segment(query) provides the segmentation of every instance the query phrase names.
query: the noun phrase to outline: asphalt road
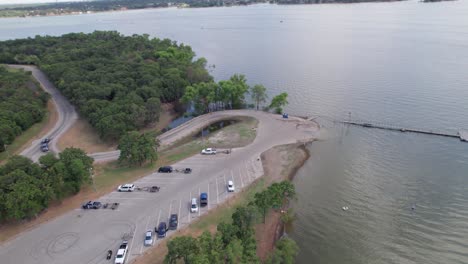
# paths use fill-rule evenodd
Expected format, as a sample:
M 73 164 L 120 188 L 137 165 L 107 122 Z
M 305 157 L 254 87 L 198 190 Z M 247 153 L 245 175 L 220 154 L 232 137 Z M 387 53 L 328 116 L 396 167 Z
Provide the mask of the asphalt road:
M 19 65 L 7 65 L 12 68 L 23 69 L 26 71 L 31 71 L 33 76 L 41 85 L 44 90 L 51 95 L 51 99 L 55 105 L 58 113 L 58 120 L 52 129 L 45 134 L 44 138 L 48 137 L 53 140 L 49 143 L 49 149 L 57 154 L 59 151 L 56 145 L 57 139 L 77 120 L 78 116 L 73 106 L 68 101 L 55 87 L 48 79 L 46 75 L 35 66 Z M 33 161 L 37 161 L 39 157 L 45 154 L 40 149 L 40 142 L 42 138 L 33 141 L 30 146 L 21 152 L 20 154 L 33 160 Z
M 257 137 L 250 145 L 232 150 L 231 154 L 220 154 L 209 156 L 197 155 L 174 164 L 174 168 L 192 167 L 192 174 L 174 173 L 165 174 L 153 173 L 134 182 L 138 187 L 161 186 L 161 190 L 156 193 L 141 191 L 130 193 L 113 192 L 101 197 L 98 201 L 111 203 L 116 202 L 121 203 L 117 210 L 106 209 L 90 210 L 76 209 L 47 223 L 25 232 L 0 247 L 1 263 L 11 264 L 18 263 L 26 264 L 39 263 L 56 264 L 79 263 L 93 264 L 114 262 L 105 259 L 107 250 L 111 249 L 115 253 L 118 246 L 124 238 L 130 240 L 127 264 L 149 249 L 143 245 L 145 231 L 152 229 L 162 221 L 167 221 L 170 214 L 176 212 L 179 216 L 179 229 L 186 226 L 233 195 L 226 190 L 226 182 L 232 179 L 238 192 L 264 173 L 260 158 L 260 154 L 274 146 L 315 138 L 318 129 L 313 125 L 297 126 L 299 121 L 294 119 L 283 120 L 280 116 L 254 111 L 227 111 L 225 115 L 247 115 L 258 119 Z M 165 134 L 161 140 L 168 144 L 215 118 L 223 115 L 214 113 L 203 116 Z M 200 209 L 198 213 L 189 213 L 190 198 L 199 198 L 200 192 L 207 192 L 209 200 L 208 206 Z M 169 231 L 168 236 L 172 235 L 175 231 Z M 155 245 L 162 240 L 157 239 Z

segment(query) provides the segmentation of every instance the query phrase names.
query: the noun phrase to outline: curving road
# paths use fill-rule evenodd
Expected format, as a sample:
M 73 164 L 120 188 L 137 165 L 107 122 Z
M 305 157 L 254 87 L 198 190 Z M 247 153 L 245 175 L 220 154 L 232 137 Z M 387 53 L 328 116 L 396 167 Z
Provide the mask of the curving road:
M 31 71 L 33 76 L 41 85 L 43 89 L 51 95 L 51 99 L 56 106 L 58 114 L 58 118 L 57 122 L 54 126 L 44 137 L 48 137 L 53 139 L 50 144 L 50 150 L 58 154 L 59 150 L 56 145 L 58 138 L 77 121 L 78 115 L 74 108 L 68 101 L 56 88 L 48 79 L 46 75 L 35 66 L 23 65 L 8 65 L 9 67 Z M 160 142 L 160 146 L 165 147 L 183 138 L 188 136 L 217 121 L 236 116 L 244 116 L 253 117 L 257 119 L 268 126 L 269 122 L 273 116 L 277 119 L 281 120 L 280 116 L 268 114 L 260 111 L 248 110 L 229 110 L 223 111 L 215 112 L 199 116 L 181 125 L 158 136 Z M 32 145 L 20 153 L 36 162 L 40 156 L 46 154 L 40 151 L 40 139 L 32 141 Z M 88 155 L 94 158 L 95 162 L 104 162 L 118 159 L 120 152 L 119 150 L 106 152 L 92 153 Z M 285 122 L 306 123 L 312 124 L 314 122 L 293 117 L 288 118 Z M 268 131 L 275 131 L 273 127 Z
M 51 95 L 51 99 L 55 105 L 57 110 L 58 116 L 57 122 L 51 130 L 47 132 L 44 138 L 48 137 L 53 139 L 49 144 L 49 149 L 57 154 L 59 150 L 56 145 L 58 138 L 77 120 L 78 116 L 74 108 L 68 101 L 55 87 L 48 79 L 46 75 L 35 66 L 23 65 L 8 65 L 9 67 L 32 72 L 33 77 L 39 82 L 44 90 Z M 45 154 L 40 149 L 40 141 L 43 139 L 37 139 L 32 142 L 30 146 L 21 152 L 20 155 L 30 158 L 34 161 L 38 161 L 39 157 Z

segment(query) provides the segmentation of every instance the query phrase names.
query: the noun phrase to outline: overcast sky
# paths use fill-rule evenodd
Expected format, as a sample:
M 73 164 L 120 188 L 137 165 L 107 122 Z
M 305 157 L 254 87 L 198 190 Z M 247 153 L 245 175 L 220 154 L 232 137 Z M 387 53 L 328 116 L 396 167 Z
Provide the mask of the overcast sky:
M 39 3 L 56 2 L 56 0 L 0 0 L 0 4 L 24 4 Z M 57 0 L 57 2 L 77 2 L 82 0 Z

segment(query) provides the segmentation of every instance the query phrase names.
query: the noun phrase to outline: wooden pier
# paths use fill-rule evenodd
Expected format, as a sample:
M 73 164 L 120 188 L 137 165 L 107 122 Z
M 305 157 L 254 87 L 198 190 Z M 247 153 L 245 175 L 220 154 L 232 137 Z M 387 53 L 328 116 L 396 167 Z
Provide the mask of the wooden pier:
M 458 131 L 458 133 L 454 132 L 441 131 L 410 128 L 401 127 L 382 123 L 363 121 L 358 121 L 349 120 L 345 121 L 337 121 L 340 123 L 358 126 L 370 128 L 382 129 L 387 130 L 403 132 L 417 133 L 422 134 L 441 136 L 447 137 L 458 138 L 462 141 L 468 142 L 468 131 L 462 130 Z

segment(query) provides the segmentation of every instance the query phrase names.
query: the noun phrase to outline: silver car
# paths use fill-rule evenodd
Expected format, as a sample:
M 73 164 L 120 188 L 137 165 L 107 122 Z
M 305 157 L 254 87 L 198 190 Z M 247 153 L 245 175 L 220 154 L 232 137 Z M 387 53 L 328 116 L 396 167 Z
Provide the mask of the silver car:
M 153 234 L 151 230 L 148 230 L 146 233 L 144 243 L 145 246 L 152 246 L 153 244 Z

